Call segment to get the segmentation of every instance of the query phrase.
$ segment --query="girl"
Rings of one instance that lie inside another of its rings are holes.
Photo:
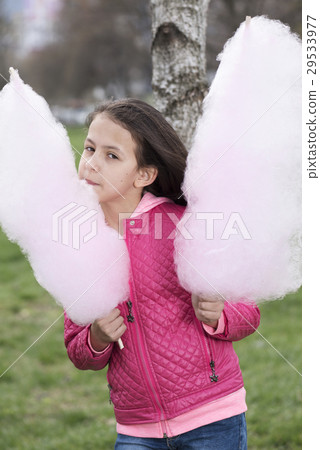
[[[174,268],[174,237],[178,220],[182,217],[186,203],[180,189],[183,180],[187,154],[186,149],[175,132],[158,111],[142,101],[127,99],[103,104],[87,117],[89,130],[79,168],[79,177],[91,184],[97,193],[107,224],[118,231],[125,239],[131,263],[130,298],[106,315],[85,328],[76,325],[65,314],[65,343],[69,357],[78,369],[101,370],[108,364],[108,384],[117,422],[116,449],[210,449],[223,450],[246,449],[245,390],[237,357],[231,343],[247,336],[257,328],[260,319],[259,310],[254,304],[244,303],[232,304],[215,299],[204,299],[185,291],[180,285]],[[122,351],[116,343],[121,336],[124,344]]]

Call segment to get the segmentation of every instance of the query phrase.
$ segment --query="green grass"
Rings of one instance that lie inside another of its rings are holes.
[[[288,296],[283,300],[261,305],[261,324],[257,332],[242,341],[235,343],[235,348],[238,354],[246,388],[248,409],[247,416],[249,449],[300,449],[302,444],[301,429],[301,399],[302,395],[301,382],[301,307],[301,289],[298,293]]]
[[[62,311],[45,291],[35,281],[31,268],[17,246],[8,241],[4,234],[0,231],[0,315],[1,321],[0,344],[0,376],[28,347],[33,346],[0,378],[0,448],[6,450],[25,449],[29,450],[70,449],[112,449],[116,435],[113,411],[109,403],[104,370],[97,372],[77,370],[68,359],[63,342],[63,324]],[[235,345],[239,357],[247,392],[248,450],[291,449],[301,449],[301,377],[295,370],[301,371],[301,291],[282,300],[260,306],[262,318],[259,331],[263,337],[256,333]],[[74,129],[70,133],[73,144],[77,149],[82,150],[83,131]],[[48,329],[46,333],[32,346],[34,341]],[[270,345],[282,353],[282,358]],[[283,358],[290,362],[295,368],[291,367]],[[56,324],[49,328],[58,317]]]
[[[78,166],[79,160],[81,155],[83,151],[83,144],[86,137],[87,131],[88,130],[84,127],[80,128],[68,128],[68,132],[73,148],[75,156],[76,161],[76,165]]]

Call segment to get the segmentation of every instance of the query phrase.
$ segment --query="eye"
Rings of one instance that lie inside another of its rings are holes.
[[[84,150],[91,152],[94,152],[96,150],[92,147],[90,146],[86,146],[85,145]]]
[[[107,158],[112,159],[118,159],[118,157],[114,154],[109,152],[107,155]]]

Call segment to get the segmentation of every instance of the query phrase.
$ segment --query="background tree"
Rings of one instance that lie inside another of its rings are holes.
[[[206,3],[209,3],[207,18],[208,22],[206,51],[207,59],[208,79],[211,80],[217,68],[216,56],[222,49],[225,42],[234,32],[247,15],[265,14],[272,18],[277,18],[290,25],[294,31],[301,32],[301,0],[292,0],[288,2],[280,2],[276,0],[212,0],[188,1],[148,0],[118,0],[114,2],[107,2],[103,0],[61,0],[62,6],[55,25],[55,40],[49,44],[28,54],[19,66],[22,75],[31,85],[51,102],[61,102],[68,98],[87,98],[94,87],[99,86],[103,88],[106,96],[143,95],[151,93],[151,60],[150,56],[152,41],[155,37],[158,22],[170,22],[173,10],[182,17],[176,17],[181,22],[179,30],[189,39],[193,37],[187,29],[193,23],[195,27],[194,33],[198,33],[202,14],[205,22]],[[165,36],[163,27],[152,47],[153,58],[157,53],[161,42],[160,35]],[[174,44],[167,50],[172,51],[179,41],[176,35]],[[154,19],[155,12],[165,16],[161,19]],[[150,11],[153,17],[153,36],[151,32],[151,22]],[[203,78],[206,69],[202,67],[199,76]],[[140,84],[140,90],[135,88]]]
[[[138,83],[142,80],[151,80],[151,64],[149,48],[151,32],[150,27],[150,18],[148,12],[148,3],[144,0],[107,2],[103,0],[69,0],[63,2],[55,27],[56,40],[49,45],[29,55],[22,66],[22,73],[27,81],[50,101],[61,102],[67,97],[85,98],[90,94],[93,88],[99,86],[105,89],[105,96],[123,96],[131,94],[133,84]],[[146,92],[148,82],[143,82],[143,88]]]
[[[289,24],[294,31],[301,32],[301,1],[280,2],[276,0],[164,0],[119,0],[115,1],[95,0],[61,0],[61,10],[56,19],[53,40],[47,45],[28,54],[18,67],[23,78],[51,103],[77,105],[109,97],[134,96],[153,102],[173,125],[189,148],[197,117],[199,114],[203,97],[218,67],[217,56],[221,51],[225,42],[232,36],[246,15],[265,15]],[[155,95],[152,99],[152,86]]]
[[[197,118],[200,112],[203,99],[208,86],[206,72],[206,19],[209,0],[188,0],[184,1],[178,0],[151,0],[152,32],[152,63],[153,69],[152,84],[156,109],[160,110],[176,130],[188,148],[190,146]]]
[[[207,19],[208,24],[207,29],[207,57],[209,78],[211,78],[217,69],[218,65],[216,57],[223,47],[226,40],[232,36],[240,24],[245,18],[248,15],[253,17],[257,15],[266,15],[271,19],[275,19],[289,25],[292,30],[301,35],[302,28],[301,27],[302,14],[301,5],[301,0],[291,0],[287,2],[283,2],[276,0],[212,0],[209,5]]]
[[[267,15],[271,18],[278,19],[285,23],[291,23],[291,28],[297,32],[301,32],[301,5],[299,0],[284,3],[273,0],[217,0],[213,1],[207,0],[150,0],[152,23],[152,62],[153,72],[152,83],[155,105],[173,125],[188,148],[190,147],[196,123],[201,110],[201,105],[208,86],[208,79],[212,78],[219,65],[215,58],[222,49],[224,44],[234,33],[246,16]],[[208,17],[208,46],[206,46],[206,40],[207,19]],[[211,76],[207,77],[206,56],[209,62],[208,71]]]

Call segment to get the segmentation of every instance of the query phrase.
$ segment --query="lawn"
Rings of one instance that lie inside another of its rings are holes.
[[[0,232],[0,313],[1,321],[0,346],[0,448],[5,450],[24,449],[32,450],[75,449],[112,449],[115,438],[115,421],[112,408],[109,404],[104,370],[99,372],[89,372],[76,370],[67,357],[63,341],[63,321],[61,308],[57,306],[49,294],[40,287],[35,280],[30,266],[16,245],[8,241],[4,234]],[[235,344],[243,373],[247,395],[248,450],[291,449],[301,449],[301,375],[301,325],[301,290],[296,294],[288,296],[283,300],[262,305],[259,332]],[[70,136],[74,147],[81,153],[84,130],[71,129]]]

